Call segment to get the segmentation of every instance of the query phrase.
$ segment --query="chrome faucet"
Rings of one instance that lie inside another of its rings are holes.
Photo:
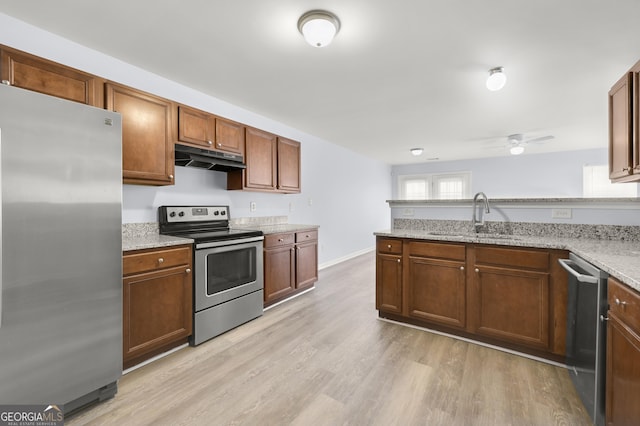
[[[476,233],[478,232],[478,227],[484,225],[484,216],[482,213],[480,216],[480,221],[478,221],[476,216],[477,204],[479,197],[483,197],[484,203],[485,213],[490,213],[489,200],[484,192],[479,192],[474,195],[473,201],[473,207],[472,224]]]

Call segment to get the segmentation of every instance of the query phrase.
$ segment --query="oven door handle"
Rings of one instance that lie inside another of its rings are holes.
[[[573,260],[567,259],[558,259],[558,261],[563,268],[572,275],[580,282],[586,283],[597,284],[598,282],[598,277],[596,277],[589,275],[582,274],[575,270],[572,266],[576,264]]]
[[[196,244],[195,248],[198,249],[210,248],[241,244],[261,241],[265,240],[263,236],[259,236],[255,237],[230,240],[226,240],[214,242],[211,242]]]

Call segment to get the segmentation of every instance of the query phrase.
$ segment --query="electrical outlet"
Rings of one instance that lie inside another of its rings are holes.
[[[257,207],[255,202],[250,202],[250,211],[252,212],[256,211],[256,209]]]
[[[552,209],[552,218],[561,219],[568,219],[572,218],[572,209],[568,208],[554,208],[556,209]]]
[[[414,216],[414,209],[410,208],[405,208],[403,211],[403,216]]]
[[[308,198],[308,205],[311,206],[313,205],[313,201],[312,198]]]
[[[289,211],[292,212],[294,211],[294,206],[293,202],[290,202],[289,205]]]

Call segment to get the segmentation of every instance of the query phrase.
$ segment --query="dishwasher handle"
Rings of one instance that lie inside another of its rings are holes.
[[[558,259],[558,261],[563,268],[572,275],[580,282],[586,283],[597,284],[599,278],[591,275],[582,274],[572,267],[577,264],[573,260],[567,259]]]

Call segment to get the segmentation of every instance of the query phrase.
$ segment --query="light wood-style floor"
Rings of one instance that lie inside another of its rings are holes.
[[[370,253],[321,271],[315,290],[265,312],[264,316],[194,348],[186,348],[125,375],[120,382],[119,391],[114,399],[95,406],[67,420],[68,425],[98,424],[113,425],[463,425],[589,425],[590,421],[564,369],[451,338],[379,320],[375,308],[375,255]]]

